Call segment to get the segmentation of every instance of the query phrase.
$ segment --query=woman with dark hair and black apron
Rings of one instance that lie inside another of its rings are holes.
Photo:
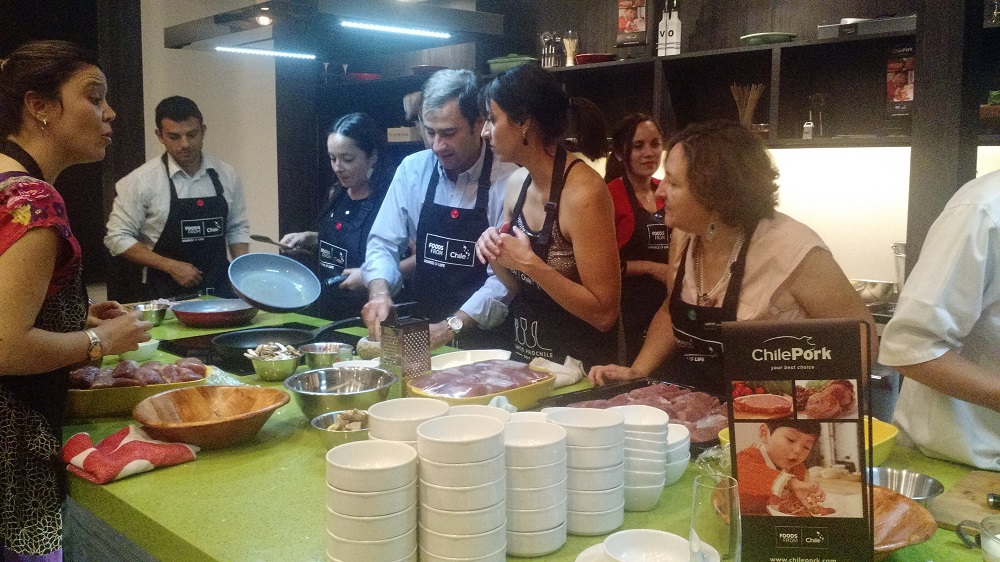
[[[234,297],[228,277],[228,252],[226,229],[229,210],[217,172],[212,167],[206,170],[215,189],[215,196],[206,197],[178,198],[177,191],[169,171],[168,157],[165,152],[161,158],[170,188],[170,208],[167,220],[161,235],[153,247],[153,252],[167,258],[189,263],[201,271],[202,280],[197,286],[185,287],[177,283],[168,273],[149,267],[146,279],[150,298],[166,298],[196,291],[226,298]]]

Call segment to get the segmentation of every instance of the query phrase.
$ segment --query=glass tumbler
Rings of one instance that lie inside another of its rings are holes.
[[[690,562],[739,562],[741,558],[741,523],[737,480],[731,477],[715,474],[701,474],[694,479],[692,511],[689,535]]]

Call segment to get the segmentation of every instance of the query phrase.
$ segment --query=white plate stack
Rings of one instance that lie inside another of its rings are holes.
[[[666,485],[669,486],[677,481],[682,477],[688,466],[691,457],[690,448],[690,431],[683,425],[674,423],[670,423],[666,454]]]
[[[570,408],[546,411],[550,421],[563,427],[567,433],[567,533],[578,535],[597,535],[610,532],[624,523],[624,442],[624,419],[621,414],[608,410],[588,408]]]
[[[654,508],[658,502],[666,483],[666,471],[665,466],[667,459],[669,415],[660,409],[645,405],[635,404],[607,408],[622,415],[625,420],[625,511],[648,511]]]
[[[506,485],[503,434],[505,425],[495,418],[478,415],[448,415],[424,422],[417,428],[417,449],[419,457],[419,541],[420,559],[425,562],[488,561],[502,562],[506,560]]]
[[[446,415],[449,410],[449,405],[445,402],[437,399],[417,397],[406,397],[379,402],[368,408],[369,440],[395,441],[404,443],[416,450],[417,444],[417,427],[425,421]]]
[[[327,521],[326,552],[329,562],[352,562],[360,560],[417,561],[417,454],[411,447],[400,443],[373,441],[359,441],[339,445],[326,453]]]
[[[504,432],[507,482],[507,552],[513,556],[538,557],[558,550],[566,541],[567,468],[566,443],[567,433],[561,426],[545,421],[511,421],[506,424]]]

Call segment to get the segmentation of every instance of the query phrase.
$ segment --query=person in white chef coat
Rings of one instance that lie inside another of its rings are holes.
[[[1000,470],[1000,292],[997,276],[1000,269],[1000,172],[994,172],[966,183],[949,201],[928,232],[917,263],[906,281],[893,317],[883,332],[879,362],[897,369],[905,376],[895,411],[894,422],[924,454],[992,470]]]
[[[195,102],[182,96],[172,96],[161,101],[155,109],[156,135],[166,151],[122,178],[116,185],[117,193],[107,225],[105,244],[114,256],[121,256],[143,267],[143,280],[148,298],[166,298],[194,292],[209,293],[226,297],[233,296],[228,278],[229,255],[234,258],[249,252],[249,226],[242,183],[234,167],[202,151],[206,127],[201,112]]]

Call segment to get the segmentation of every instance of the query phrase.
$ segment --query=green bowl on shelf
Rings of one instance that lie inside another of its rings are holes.
[[[776,43],[789,42],[796,37],[796,34],[783,32],[764,32],[745,35],[739,38],[747,45],[751,46]]]

